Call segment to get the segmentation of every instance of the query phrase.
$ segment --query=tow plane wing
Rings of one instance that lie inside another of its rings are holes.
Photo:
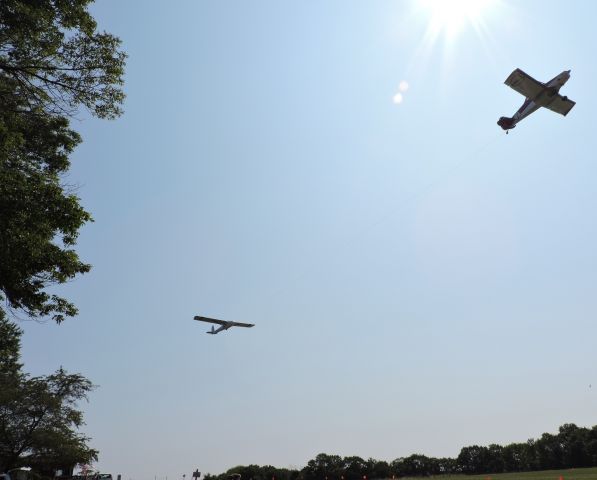
[[[566,116],[576,103],[564,96],[558,94],[550,104],[545,106],[550,110],[563,115]]]
[[[544,88],[544,85],[517,67],[507,78],[504,83],[527,98],[534,98],[540,94]]]

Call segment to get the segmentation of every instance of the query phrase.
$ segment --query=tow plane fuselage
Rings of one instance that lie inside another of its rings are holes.
[[[570,78],[570,70],[564,71],[546,83],[542,83],[531,77],[520,69],[515,69],[508,77],[504,83],[512,88],[526,97],[526,100],[513,117],[500,117],[497,123],[507,134],[509,130],[515,128],[516,124],[526,117],[540,108],[544,107],[561,114],[565,116],[574,107],[575,102],[570,100],[566,97],[559,94],[559,90]]]

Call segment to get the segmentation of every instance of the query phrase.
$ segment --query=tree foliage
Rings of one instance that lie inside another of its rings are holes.
[[[2,350],[0,360],[0,472],[23,466],[33,467],[34,471],[52,473],[54,468],[60,466],[87,463],[97,459],[97,451],[86,445],[89,439],[77,431],[83,424],[82,412],[77,408],[78,402],[85,399],[93,386],[88,380],[79,374],[69,374],[61,368],[51,375],[32,377],[22,371],[21,366],[18,362],[21,331],[0,311],[0,346]]]
[[[88,7],[92,0],[4,0],[0,4],[0,67],[3,83],[2,98],[16,95],[22,99],[28,111],[43,111],[47,113],[72,115],[81,104],[86,107],[95,115],[101,118],[113,118],[121,114],[120,105],[125,97],[121,89],[125,54],[119,51],[120,40],[111,34],[96,32],[97,24],[88,11]]]
[[[20,355],[20,342],[21,330],[14,324],[6,320],[4,314],[0,309],[0,385],[4,386],[13,379],[18,378],[22,366],[19,361]]]
[[[281,468],[277,468],[270,465],[261,466],[257,465],[250,465],[244,466],[240,465],[231,468],[225,472],[219,475],[206,474],[203,480],[233,480],[239,478],[249,480],[298,480],[299,476],[299,470]]]
[[[92,0],[6,0],[0,3],[0,298],[5,300],[10,308],[21,311],[32,317],[52,316],[57,323],[77,313],[76,307],[65,299],[47,292],[47,287],[65,282],[90,269],[90,265],[81,261],[74,249],[79,230],[92,217],[83,208],[71,188],[64,184],[63,179],[70,165],[69,156],[81,140],[80,136],[69,127],[69,120],[81,105],[100,118],[114,118],[121,114],[123,73],[125,54],[119,50],[120,41],[116,36],[96,31],[97,25],[87,9]]]

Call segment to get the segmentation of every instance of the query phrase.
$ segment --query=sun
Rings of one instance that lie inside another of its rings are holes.
[[[465,26],[472,25],[476,30],[483,21],[483,15],[487,13],[496,0],[419,0],[419,4],[427,11],[430,16],[428,28],[430,34],[435,37],[441,33],[445,34],[446,37],[453,38],[463,30]]]
[[[453,68],[455,64],[454,60],[457,47],[463,43],[457,40],[460,35],[463,41],[472,39],[483,49],[485,54],[491,56],[496,54],[496,42],[491,32],[491,26],[496,23],[508,8],[509,0],[410,0],[411,10],[410,19],[415,27],[422,33],[420,40],[412,52],[410,61],[407,65],[406,70],[411,79],[429,67],[430,59],[439,60],[440,69],[444,71]],[[406,99],[402,87],[392,98],[394,104],[400,104]],[[438,55],[437,46],[442,46]]]

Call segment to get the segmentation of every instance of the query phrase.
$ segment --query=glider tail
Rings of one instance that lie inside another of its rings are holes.
[[[514,118],[506,117],[500,117],[497,123],[502,129],[507,131],[507,130],[515,128],[516,122]]]
[[[214,334],[216,333],[215,330],[214,326],[212,324],[211,329],[212,330],[205,332],[209,334]]]

